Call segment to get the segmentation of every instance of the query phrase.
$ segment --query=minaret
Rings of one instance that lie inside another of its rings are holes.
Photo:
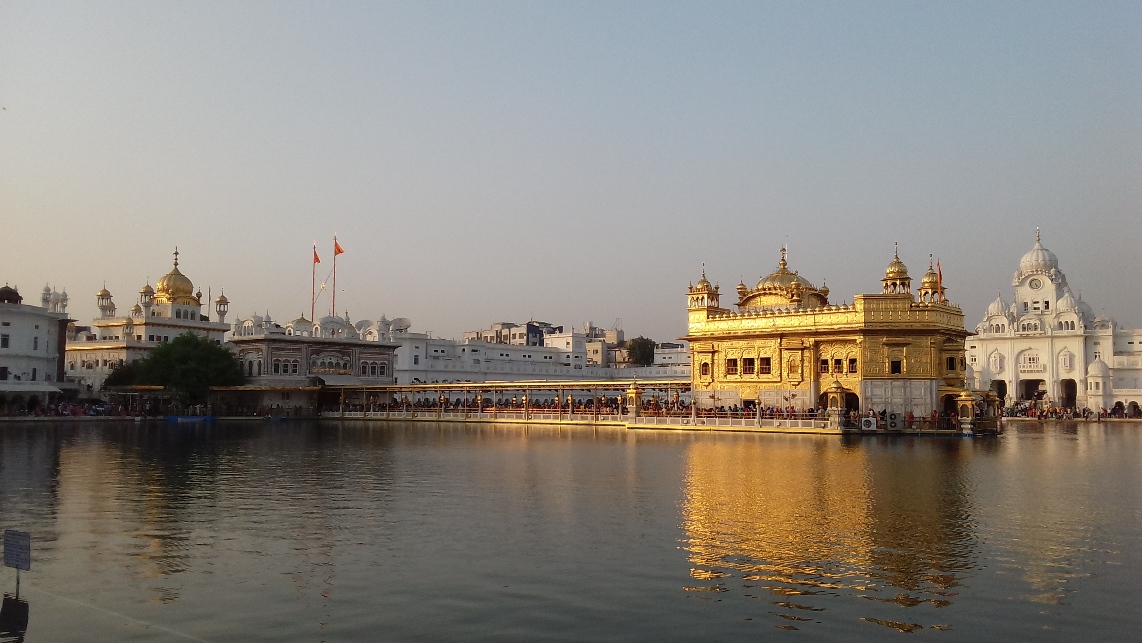
[[[225,323],[225,318],[227,314],[229,301],[224,294],[224,288],[222,293],[215,301],[217,315],[219,323]]]
[[[45,285],[41,295],[41,307],[45,309],[50,309],[51,303],[51,297],[52,291],[49,285]]]
[[[106,318],[114,317],[116,309],[112,299],[112,294],[104,287],[97,294],[97,306],[101,312],[101,317]]]

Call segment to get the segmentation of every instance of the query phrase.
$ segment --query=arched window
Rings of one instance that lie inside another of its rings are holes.
[[[380,363],[378,366],[378,375],[382,377],[386,376],[387,368],[387,363]]]
[[[377,376],[378,374],[378,364],[375,362],[370,365],[370,375],[373,376]]]
[[[297,360],[293,360],[292,365],[292,374],[297,374],[299,371],[299,361]]]
[[[253,376],[253,373],[254,365],[252,361],[248,361],[250,362],[247,362],[247,366],[248,376]]]
[[[708,376],[710,372],[710,368],[709,363],[703,362],[700,367],[700,374],[703,376]]]
[[[258,360],[257,367],[257,372],[258,376],[262,376],[262,362]]]
[[[361,363],[360,369],[361,373],[361,375],[368,375],[368,364],[366,363]]]
[[[176,309],[175,312],[175,318],[181,318],[181,311]]]
[[[280,374],[281,366],[280,361],[278,360],[274,360],[273,363],[273,373],[276,375]]]

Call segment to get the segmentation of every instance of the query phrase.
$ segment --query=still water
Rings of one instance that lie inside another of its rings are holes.
[[[0,570],[8,626],[0,641],[351,641],[410,639],[684,640],[762,637],[767,639],[872,640],[901,636],[949,640],[1142,640],[1142,425],[1022,424],[998,438],[866,438],[631,431],[612,429],[462,425],[277,422],[203,425],[0,424],[0,528],[23,528],[33,535],[33,566],[14,601],[15,570]],[[26,633],[10,624],[17,605],[27,609]]]

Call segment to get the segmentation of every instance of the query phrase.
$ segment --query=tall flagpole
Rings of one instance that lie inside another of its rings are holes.
[[[338,247],[336,234],[334,235],[333,266],[333,283],[332,306],[332,315],[336,318],[336,296],[337,290],[336,279],[337,249]]]
[[[315,274],[316,266],[319,261],[316,249],[316,245],[314,242],[313,247],[313,256],[311,264],[311,316],[310,321],[313,322],[314,318],[315,296]]]

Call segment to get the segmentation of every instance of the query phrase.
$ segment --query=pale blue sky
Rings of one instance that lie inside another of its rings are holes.
[[[0,277],[33,298],[45,282],[69,289],[73,316],[86,322],[95,314],[94,293],[105,281],[123,310],[168,268],[171,248],[179,244],[184,272],[205,290],[225,287],[235,314],[269,311],[283,321],[308,311],[310,243],[317,240],[327,269],[333,233],[342,240],[338,306],[353,318],[406,316],[420,329],[452,336],[502,320],[542,319],[575,326],[590,320],[663,340],[684,334],[685,288],[706,261],[709,276],[731,292],[741,275],[750,286],[775,267],[780,245],[789,242],[791,266],[816,283],[825,277],[836,301],[877,290],[895,240],[915,277],[923,273],[930,252],[940,256],[950,296],[964,307],[970,330],[999,289],[1009,300],[1011,275],[1039,225],[1075,288],[1096,308],[1131,326],[1142,326],[1142,6],[1138,3],[761,3],[348,3],[0,2]]]

